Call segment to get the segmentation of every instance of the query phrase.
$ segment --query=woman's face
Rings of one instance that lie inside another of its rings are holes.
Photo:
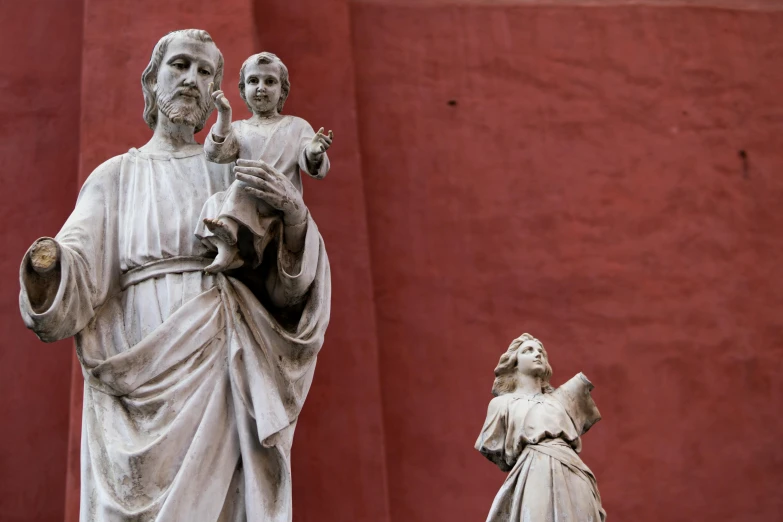
[[[518,371],[524,375],[541,376],[545,373],[547,362],[543,347],[536,341],[530,340],[524,342],[517,351],[517,363]]]

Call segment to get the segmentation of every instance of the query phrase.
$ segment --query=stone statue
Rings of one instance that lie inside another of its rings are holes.
[[[261,160],[285,175],[301,193],[302,189],[300,169],[316,179],[323,179],[329,170],[329,161],[325,151],[332,145],[333,131],[324,136],[322,127],[316,134],[306,121],[300,118],[280,114],[290,91],[290,82],[287,68],[277,56],[266,51],[248,58],[241,67],[239,85],[240,95],[254,115],[248,120],[231,123],[231,106],[221,90],[214,91],[210,84],[211,97],[218,109],[218,120],[206,140],[204,148],[208,160],[219,163],[228,163],[240,160]],[[242,181],[248,175],[240,172],[228,192],[219,192],[209,199],[202,212],[204,228],[198,227],[195,233],[218,249],[216,260],[206,268],[207,273],[240,267],[244,262],[236,245],[240,225],[252,234],[259,264],[274,227],[280,221],[276,209],[264,201],[263,195]]]
[[[81,521],[260,521],[285,522],[291,521],[291,445],[297,419],[308,392],[330,314],[330,271],[323,241],[295,183],[268,161],[238,160],[238,167],[207,162],[203,147],[193,139],[213,109],[210,84],[219,91],[223,74],[223,57],[208,33],[201,30],[184,30],[165,35],[157,44],[141,79],[145,102],[144,118],[154,132],[148,144],[104,162],[90,175],[81,190],[74,210],[56,237],[36,240],[22,260],[20,307],[26,325],[47,342],[74,336],[85,379],[81,455]],[[273,209],[278,222],[260,253],[252,234],[239,233],[235,244],[245,264],[233,271],[204,272],[213,262],[214,245],[194,235],[207,201],[218,192],[228,192],[237,173],[249,194]],[[308,167],[315,169],[319,159],[310,153]]]
[[[581,372],[556,390],[549,383],[552,372],[543,344],[527,333],[512,342],[495,369],[495,379],[486,420],[475,446],[488,459],[509,474],[495,498],[486,522],[602,522],[606,519],[594,475],[577,455],[581,449],[581,435],[600,419],[600,414],[589,393],[593,386]]]

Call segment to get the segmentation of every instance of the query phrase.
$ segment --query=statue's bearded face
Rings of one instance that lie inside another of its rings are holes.
[[[211,109],[211,99],[209,95],[209,84],[214,81],[219,59],[219,51],[212,42],[201,42],[185,36],[180,36],[170,42],[158,71],[155,89],[159,110],[174,123],[191,126],[197,126],[205,121]]]

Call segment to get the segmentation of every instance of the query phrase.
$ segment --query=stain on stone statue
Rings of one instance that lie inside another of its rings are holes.
[[[304,202],[293,164],[285,173],[270,159],[275,146],[297,149],[297,166],[319,174],[329,167],[324,153],[332,138],[314,133],[297,120],[301,136],[310,136],[306,144],[270,137],[265,154],[236,166],[209,161],[193,134],[203,127],[216,102],[226,116],[219,94],[223,75],[223,57],[207,31],[191,29],[169,33],[158,42],[142,75],[145,119],[154,132],[149,142],[100,164],[84,183],[73,212],[55,238],[39,238],[25,254],[20,270],[20,308],[25,324],[46,343],[74,336],[85,381],[81,457],[81,520],[210,521],[259,520],[281,522],[291,521],[291,446],[296,422],[308,392],[330,315],[330,271],[323,240]],[[221,212],[208,216],[217,194],[228,194],[240,173],[244,198],[274,217],[274,231],[260,239],[252,234],[237,234],[234,245],[242,254],[242,263],[215,263],[215,243],[208,234],[197,236],[205,218],[223,218]],[[280,83],[266,91],[270,101],[283,83],[283,64],[270,58],[270,62],[251,61],[242,71],[264,78],[274,76]],[[231,132],[218,135],[214,128],[207,141],[219,136],[231,147]],[[287,117],[276,116],[279,134]]]

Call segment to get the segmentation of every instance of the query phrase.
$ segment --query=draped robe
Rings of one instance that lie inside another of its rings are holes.
[[[511,393],[498,396],[490,401],[486,420],[474,447],[509,475],[495,497],[486,522],[604,522],[606,518],[594,475],[577,455],[582,450],[581,437],[601,416],[589,393],[593,386],[581,372],[553,392],[532,396],[522,396]]]
[[[310,386],[330,313],[330,272],[323,242],[314,221],[308,216],[303,252],[291,254],[280,237],[271,242],[260,266],[230,275],[208,275],[202,270],[210,261],[208,247],[193,234],[200,213],[209,196],[227,189],[233,180],[229,165],[208,164],[201,149],[171,154],[147,154],[134,149],[99,166],[83,185],[75,209],[55,239],[61,248],[59,285],[46,310],[34,311],[28,293],[30,278],[29,250],[22,263],[20,305],[24,323],[46,342],[74,336],[85,380],[81,453],[81,521],[259,521],[286,522],[291,520],[290,448],[297,419]]]

